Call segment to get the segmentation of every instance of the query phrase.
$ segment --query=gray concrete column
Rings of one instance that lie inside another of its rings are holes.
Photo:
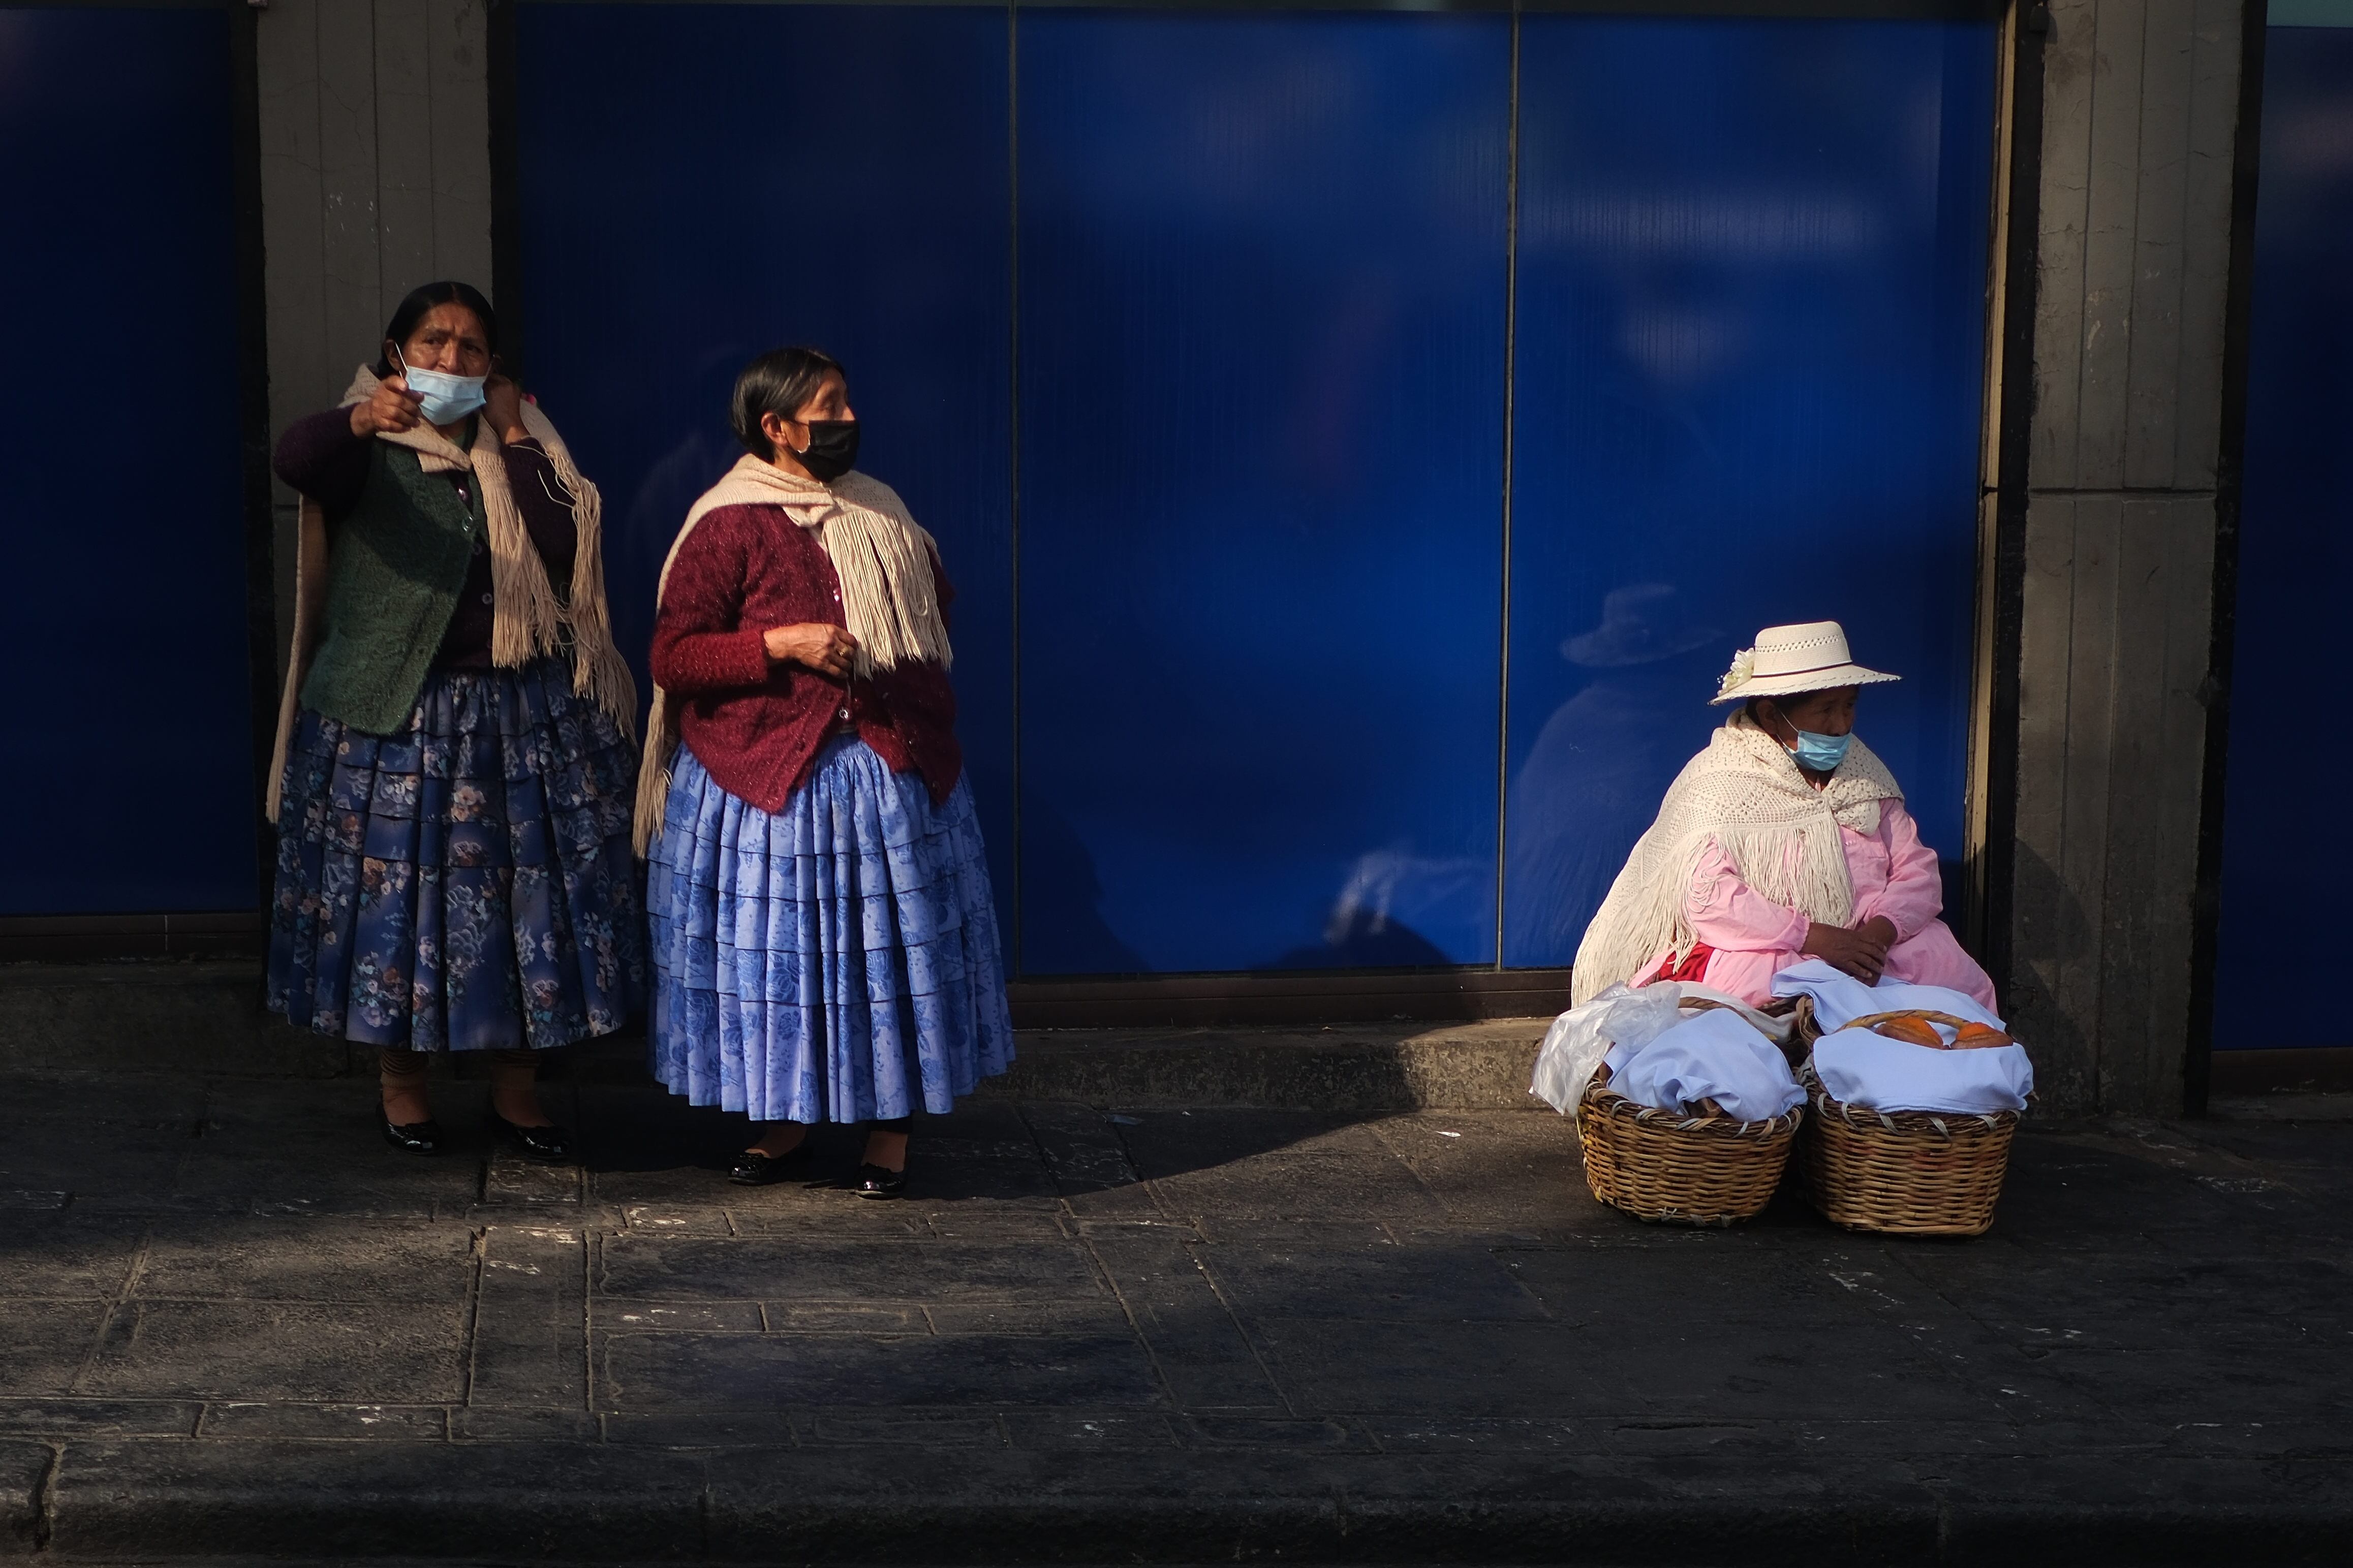
[[[407,290],[425,281],[456,277],[490,292],[491,200],[484,0],[271,0],[257,19],[259,121],[272,440],[293,419],[337,402],[358,364],[371,357],[391,309]],[[276,490],[280,661],[290,623],[295,500],[281,484]]]
[[[2031,420],[2020,626],[2010,1009],[2022,1037],[2036,1045],[2044,1101],[2059,1110],[2179,1112],[2191,1039],[2192,950],[2214,602],[2218,458],[2224,426],[2224,358],[2242,41],[2241,0],[2054,0],[2043,55]]]

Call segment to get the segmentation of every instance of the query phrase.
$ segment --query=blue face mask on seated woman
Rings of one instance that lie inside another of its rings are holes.
[[[1821,773],[1833,772],[1841,763],[1849,749],[1852,734],[1828,735],[1799,730],[1797,744],[1792,749],[1794,759],[1802,768]]]

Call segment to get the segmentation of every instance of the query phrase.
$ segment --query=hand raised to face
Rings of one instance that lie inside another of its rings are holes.
[[[495,370],[484,384],[484,414],[502,440],[512,441],[526,436],[522,418],[523,398],[520,385],[501,370]]]
[[[381,432],[402,432],[415,427],[420,420],[421,398],[408,390],[405,376],[396,373],[380,381],[375,391],[368,399],[353,405],[350,414],[352,429],[356,437],[370,437]]]

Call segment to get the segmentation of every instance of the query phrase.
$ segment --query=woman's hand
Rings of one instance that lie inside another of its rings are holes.
[[[415,427],[420,419],[421,398],[408,390],[403,374],[396,374],[380,381],[376,390],[368,399],[353,405],[350,411],[351,428],[355,436],[365,439],[382,432],[402,432]]]
[[[1867,984],[1875,984],[1883,970],[1888,947],[1892,945],[1893,927],[1883,919],[1875,918],[1856,930],[1810,921],[1803,952],[1820,958],[1841,972]],[[1882,940],[1879,928],[1885,928],[1888,940]]]
[[[764,645],[769,659],[776,662],[793,662],[834,679],[846,679],[850,672],[852,657],[858,646],[855,638],[845,628],[822,622],[770,627],[764,635]]]
[[[485,415],[503,443],[511,445],[530,437],[522,419],[522,395],[518,384],[504,374],[495,372],[484,384]]]

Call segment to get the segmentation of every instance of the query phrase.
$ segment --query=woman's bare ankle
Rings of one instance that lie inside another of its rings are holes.
[[[497,1114],[511,1124],[522,1127],[540,1127],[553,1125],[540,1102],[534,1083],[518,1086],[494,1085],[491,1095],[492,1106]]]
[[[386,1121],[396,1126],[411,1126],[429,1121],[431,1116],[427,1093],[420,1082],[416,1088],[384,1086],[381,1091],[381,1100]]]
[[[906,1165],[909,1133],[903,1130],[894,1131],[877,1129],[870,1131],[865,1148],[864,1163],[895,1172],[903,1171]]]

